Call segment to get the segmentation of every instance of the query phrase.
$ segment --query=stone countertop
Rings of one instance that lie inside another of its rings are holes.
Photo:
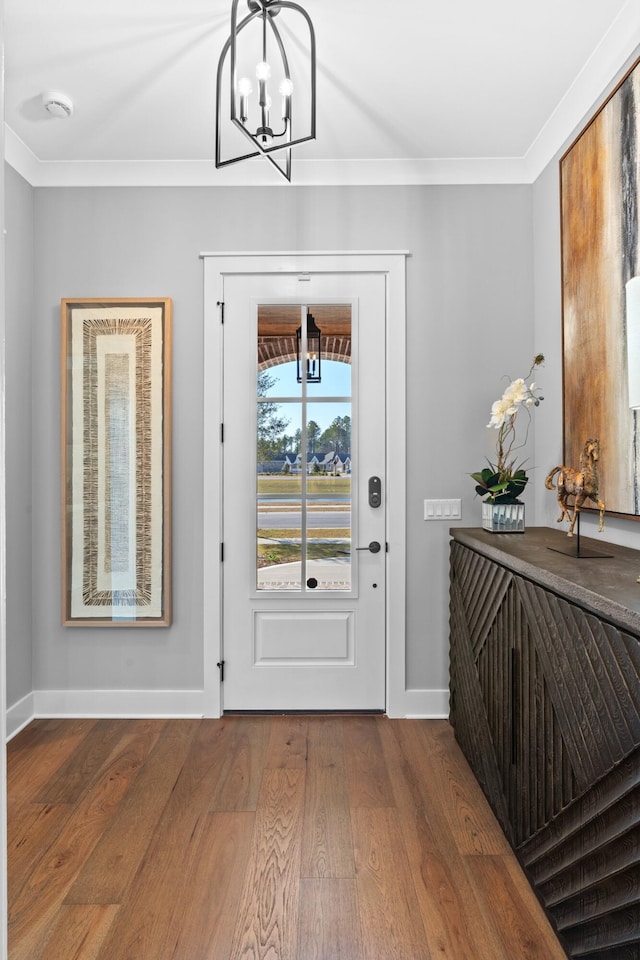
[[[640,584],[636,581],[640,573],[640,551],[609,543],[602,539],[580,537],[581,553],[595,553],[611,555],[606,557],[575,557],[576,538],[570,538],[563,532],[544,527],[528,527],[524,534],[493,534],[480,528],[451,528],[450,533],[454,540],[520,575],[537,583],[623,629],[640,636]],[[563,551],[574,551],[572,556]]]

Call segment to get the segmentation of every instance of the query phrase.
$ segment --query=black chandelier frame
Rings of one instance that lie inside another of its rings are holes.
[[[316,47],[315,32],[311,19],[305,10],[293,0],[246,0],[250,12],[238,23],[238,7],[240,0],[232,0],[231,17],[231,32],[221,52],[217,70],[216,109],[216,168],[222,168],[238,162],[264,155],[290,183],[292,166],[291,147],[316,139]],[[283,41],[274,19],[284,9],[294,10],[304,18],[309,32],[310,53],[309,74],[310,116],[310,131],[304,136],[293,139],[293,111],[290,103],[283,133],[274,135],[274,140],[285,138],[282,142],[265,144],[260,142],[261,127],[254,134],[247,128],[238,113],[237,37],[253,21],[259,17],[263,18],[265,37],[267,26],[271,31],[280,54],[285,79],[291,81],[289,63]],[[226,159],[222,159],[222,82],[227,54],[230,59],[230,121],[250,141],[253,149],[249,152]],[[271,154],[286,150],[284,169]]]

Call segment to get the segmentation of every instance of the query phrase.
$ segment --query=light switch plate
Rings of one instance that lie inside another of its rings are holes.
[[[424,502],[424,520],[441,520],[448,521],[461,519],[461,499],[426,499]]]

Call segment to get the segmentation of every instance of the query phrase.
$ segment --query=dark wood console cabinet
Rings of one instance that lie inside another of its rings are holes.
[[[640,582],[640,552],[593,539],[582,543],[613,555],[606,559],[578,559],[554,551],[572,547],[566,533],[535,527],[523,535],[493,534],[477,529],[452,529],[450,580],[450,718],[457,739],[570,958],[586,960],[640,960]]]

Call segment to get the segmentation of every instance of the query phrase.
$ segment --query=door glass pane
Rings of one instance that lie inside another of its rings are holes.
[[[314,426],[318,425],[320,431],[315,450],[311,457],[307,482],[307,538],[306,542],[307,570],[307,587],[311,578],[317,581],[314,590],[351,590],[351,402],[328,401],[324,403],[314,402],[307,405],[309,420],[308,435],[314,431]]]
[[[320,331],[321,357],[321,378],[319,382],[308,382],[307,387],[307,396],[314,399],[319,397],[334,396],[347,398],[351,396],[351,346],[352,342],[351,319],[351,305],[332,304],[330,305],[313,305],[309,308]]]
[[[302,473],[300,464],[301,402],[277,403],[259,400],[257,416],[258,430],[257,461],[257,541],[257,590],[300,590],[301,580],[302,509],[301,505]]]
[[[256,543],[256,589],[296,591],[307,595],[322,590],[351,590],[351,305],[259,305],[258,312]]]
[[[301,324],[301,307],[296,305],[260,304],[258,308],[258,394],[265,397],[299,398],[302,393],[302,385],[296,379],[297,331]]]

